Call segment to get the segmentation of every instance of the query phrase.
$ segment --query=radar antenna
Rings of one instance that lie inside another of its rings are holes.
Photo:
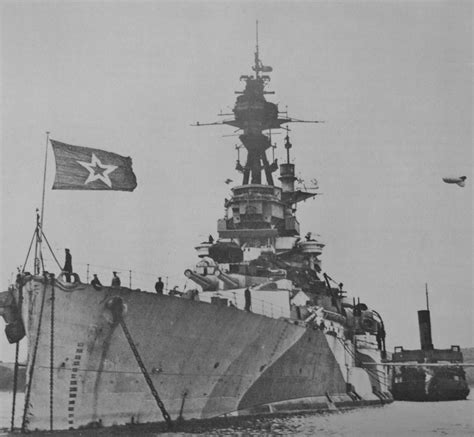
[[[287,151],[287,164],[290,164],[290,150],[292,147],[289,136],[289,132],[290,130],[288,126],[287,125],[284,129],[286,130],[285,143],[285,147]]]

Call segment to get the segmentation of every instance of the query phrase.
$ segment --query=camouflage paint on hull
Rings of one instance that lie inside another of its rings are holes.
[[[160,422],[164,420],[153,398],[120,326],[114,323],[106,304],[111,297],[120,296],[126,304],[127,311],[124,319],[158,393],[172,419],[210,418],[230,414],[250,414],[264,410],[268,412],[285,409],[327,408],[333,397],[342,403],[350,403],[351,399],[346,393],[346,383],[341,368],[323,332],[297,325],[286,319],[274,319],[228,307],[121,288],[96,290],[88,285],[67,286],[57,281],[55,285],[53,390],[54,412],[54,429],[76,428],[96,424],[106,426],[130,423]],[[49,429],[50,395],[51,283],[46,286],[42,277],[28,277],[23,288],[24,301],[23,312],[28,338],[29,365],[27,373],[31,379],[31,392],[27,415],[27,430]],[[35,347],[42,296],[45,291],[46,297],[34,368],[31,360]]]

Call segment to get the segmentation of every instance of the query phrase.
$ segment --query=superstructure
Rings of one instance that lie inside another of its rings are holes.
[[[157,294],[121,287],[96,287],[82,282],[77,274],[73,283],[65,282],[63,274],[56,276],[46,272],[20,273],[15,283],[1,298],[2,311],[7,323],[7,335],[11,343],[19,342],[25,334],[28,342],[27,385],[21,430],[59,429],[182,420],[295,411],[333,410],[383,404],[391,401],[385,367],[379,365],[385,357],[385,331],[382,317],[365,304],[348,296],[342,285],[323,272],[320,259],[324,245],[310,233],[301,238],[295,205],[316,195],[316,190],[300,190],[296,185],[295,166],[291,161],[292,144],[287,130],[284,142],[286,154],[283,164],[268,159],[267,152],[272,146],[269,133],[295,120],[280,112],[277,105],[266,100],[270,69],[261,62],[257,43],[253,73],[242,77],[245,87],[237,97],[232,118],[223,122],[240,130],[240,140],[247,153],[245,164],[238,159],[236,166],[242,177],[242,185],[232,187],[232,196],[225,201],[226,216],[218,220],[216,241],[212,237],[196,246],[198,260],[195,267],[186,270],[184,275],[196,285],[182,293]]]

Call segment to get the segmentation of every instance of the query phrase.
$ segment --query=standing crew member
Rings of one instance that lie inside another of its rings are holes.
[[[157,282],[155,284],[155,291],[159,294],[163,294],[164,284],[161,279],[161,277],[159,277]]]
[[[377,330],[376,337],[378,348],[379,349],[384,353],[385,351],[385,338],[386,334],[385,332],[383,323],[380,325],[379,325]]]
[[[97,274],[93,274],[93,278],[91,282],[91,284],[96,290],[100,290],[102,287],[102,285],[99,279],[98,278]]]
[[[245,310],[250,312],[251,310],[251,294],[249,288],[246,288],[245,291],[244,295],[245,299]]]
[[[121,281],[119,277],[117,276],[117,272],[114,271],[113,274],[114,275],[112,279],[111,286],[114,287],[120,287],[121,285]]]
[[[72,257],[68,248],[66,248],[65,251],[65,263],[63,268],[63,272],[65,272],[65,274],[66,282],[70,283],[71,281],[71,275],[73,271],[72,266]]]

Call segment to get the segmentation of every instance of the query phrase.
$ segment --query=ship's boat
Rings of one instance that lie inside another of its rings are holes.
[[[413,350],[407,350],[400,346],[396,347],[392,356],[393,373],[392,378],[392,393],[395,400],[416,401],[438,401],[461,400],[466,399],[470,391],[466,378],[463,361],[463,355],[458,345],[453,346],[449,349],[435,349],[432,342],[430,313],[429,309],[418,311],[421,349]]]
[[[290,160],[291,143],[288,134],[285,139],[286,163],[269,162],[265,154],[271,142],[265,131],[295,120],[279,117],[278,106],[265,100],[265,88],[270,79],[260,73],[272,71],[260,62],[257,45],[253,75],[244,77],[245,88],[237,99],[233,119],[223,123],[242,129],[241,141],[248,154],[246,163],[237,165],[242,174],[242,184],[232,188],[232,197],[226,201],[226,215],[218,221],[218,240],[211,239],[196,246],[198,262],[184,273],[195,285],[183,293],[156,294],[122,287],[95,286],[82,282],[77,274],[71,282],[35,267],[33,274],[21,272],[10,290],[0,295],[0,305],[7,324],[7,338],[14,344],[26,335],[28,345],[27,378],[22,430],[46,430],[194,419],[287,412],[329,410],[384,404],[392,401],[386,367],[381,365],[385,355],[385,329],[381,316],[358,299],[350,298],[342,285],[323,272],[320,258],[325,244],[308,234],[302,239],[295,204],[318,193],[295,188],[295,166]],[[281,186],[274,185],[273,174],[279,167]],[[262,170],[267,178],[262,184]]]

